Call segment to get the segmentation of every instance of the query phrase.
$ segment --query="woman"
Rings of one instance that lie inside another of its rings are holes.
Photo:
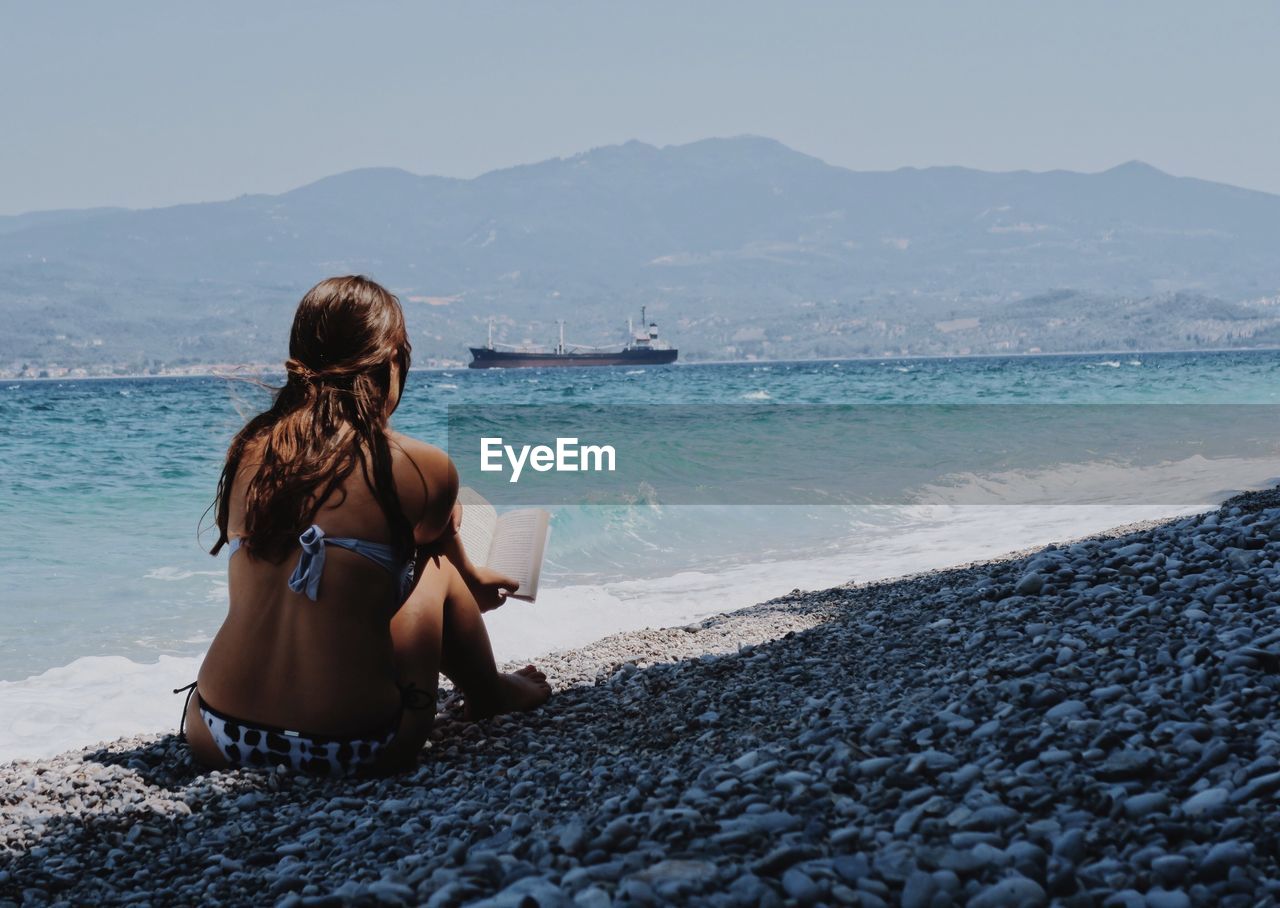
[[[545,676],[530,666],[513,675],[498,673],[481,613],[499,606],[518,584],[468,560],[458,540],[457,471],[444,451],[391,431],[387,421],[400,400],[411,358],[401,305],[391,293],[364,277],[326,279],[303,296],[292,326],[286,383],[269,409],[252,419],[231,443],[215,502],[219,537],[211,553],[229,546],[229,610],[194,683],[183,718],[193,756],[211,768],[284,765],[323,775],[394,771],[412,766],[432,726],[440,671],[461,688],[470,718],[535,708],[551,695]]]

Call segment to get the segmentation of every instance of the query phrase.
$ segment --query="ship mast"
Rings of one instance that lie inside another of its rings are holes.
[[[564,320],[558,320],[557,323],[559,327],[559,341],[556,353],[562,355],[565,353],[564,328]]]
[[[494,349],[493,336],[494,319],[491,317],[488,321],[488,336],[487,349]]]

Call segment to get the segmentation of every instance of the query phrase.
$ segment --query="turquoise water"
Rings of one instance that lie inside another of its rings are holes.
[[[205,554],[214,537],[206,517],[228,439],[266,397],[250,384],[216,378],[18,382],[0,388],[0,680],[21,679],[90,655],[113,655],[144,663],[164,654],[190,657],[202,652],[225,612],[224,561]],[[1280,352],[1245,352],[701,365],[632,369],[414,372],[394,422],[403,431],[443,445],[449,404],[501,405],[584,401],[621,404],[858,403],[1275,403],[1280,401]],[[786,566],[789,559],[846,551],[851,541],[874,535],[883,552],[893,552],[895,532],[919,528],[920,517],[908,510],[663,508],[639,503],[627,507],[567,508],[556,513],[545,583],[551,591],[642,581],[675,597],[685,575],[705,577],[760,562]],[[739,443],[751,446],[751,432],[744,427]]]

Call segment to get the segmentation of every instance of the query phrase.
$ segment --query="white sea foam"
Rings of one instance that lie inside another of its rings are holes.
[[[741,395],[743,399],[752,400],[766,400],[771,399],[771,396],[767,390],[760,389],[748,392]]]
[[[20,681],[0,682],[0,761],[46,757],[57,753],[130,734],[176,729],[183,701],[171,691],[194,680],[202,657],[181,658],[162,655],[155,663],[138,663],[122,656],[91,656]]]
[[[169,566],[165,566],[151,569],[144,575],[144,579],[163,581],[182,581],[198,576],[207,576],[220,577],[225,574],[225,570],[190,570]]]

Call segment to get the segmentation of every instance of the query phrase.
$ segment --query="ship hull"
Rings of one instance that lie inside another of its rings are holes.
[[[496,350],[485,348],[469,348],[473,358],[468,367],[477,369],[492,368],[538,368],[616,366],[663,365],[675,362],[679,352],[674,349],[652,350],[625,350],[609,353],[544,353]]]

